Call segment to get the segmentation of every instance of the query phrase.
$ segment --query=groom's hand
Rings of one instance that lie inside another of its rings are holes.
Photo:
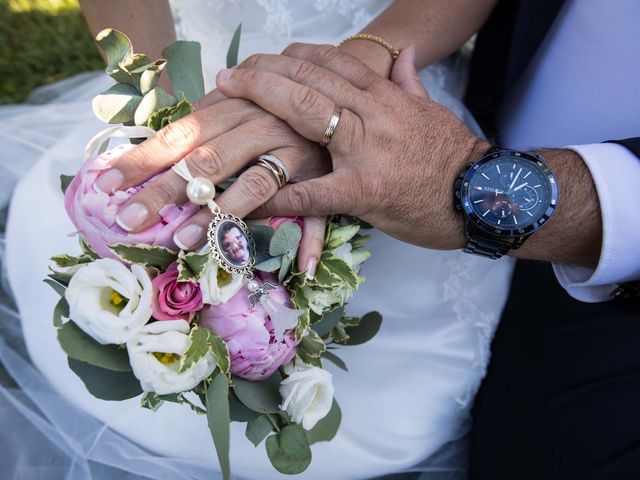
[[[334,172],[326,176],[286,186],[255,213],[259,216],[278,214],[296,215],[346,213],[359,216],[380,229],[402,240],[433,248],[454,249],[465,245],[462,216],[454,208],[453,183],[466,164],[477,159],[489,148],[489,144],[479,139],[448,110],[428,98],[415,74],[412,49],[405,51],[397,61],[391,77],[401,86],[379,76],[355,58],[334,47],[302,44],[293,44],[280,55],[254,55],[236,69],[221,71],[217,79],[218,89],[228,97],[242,97],[250,100],[287,122],[300,134],[319,143],[336,106],[342,108],[341,118],[328,147],[333,162]]]

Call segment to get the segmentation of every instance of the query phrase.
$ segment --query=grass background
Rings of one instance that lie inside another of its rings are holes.
[[[102,69],[104,65],[79,8],[77,0],[0,0],[0,104],[23,102],[35,87],[51,83],[81,72]]]

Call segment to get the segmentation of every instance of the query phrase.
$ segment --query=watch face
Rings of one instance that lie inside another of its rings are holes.
[[[558,192],[556,181],[550,170],[542,160],[526,153],[510,151],[502,151],[485,157],[471,167],[462,180],[461,199],[464,210],[472,221],[481,228],[493,234],[504,236],[517,236],[531,233],[541,227],[551,216],[557,204]]]

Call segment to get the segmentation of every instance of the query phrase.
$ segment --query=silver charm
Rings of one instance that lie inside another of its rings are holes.
[[[249,281],[248,288],[251,293],[248,298],[251,308],[254,308],[257,303],[260,303],[265,309],[271,320],[275,337],[278,341],[282,339],[286,330],[297,328],[299,316],[303,313],[303,310],[292,309],[280,303],[270,296],[269,291],[277,289],[277,286],[265,281],[261,286],[257,281],[253,279]]]
[[[225,271],[246,276],[252,278],[252,268],[255,262],[255,245],[250,231],[245,222],[233,215],[216,211],[209,226],[207,236],[211,254],[215,262]]]

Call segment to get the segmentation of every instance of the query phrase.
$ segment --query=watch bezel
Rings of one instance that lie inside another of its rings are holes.
[[[462,209],[466,216],[472,223],[483,231],[493,236],[511,238],[530,235],[544,226],[554,213],[558,203],[559,193],[556,179],[554,175],[542,158],[523,152],[512,150],[501,150],[484,156],[470,167],[464,174],[461,180],[460,191],[460,200]],[[551,197],[549,206],[543,214],[530,225],[524,228],[512,229],[501,229],[484,221],[473,209],[469,197],[469,187],[471,180],[476,174],[479,168],[484,164],[502,157],[515,157],[535,163],[540,170],[547,178],[550,185]]]

